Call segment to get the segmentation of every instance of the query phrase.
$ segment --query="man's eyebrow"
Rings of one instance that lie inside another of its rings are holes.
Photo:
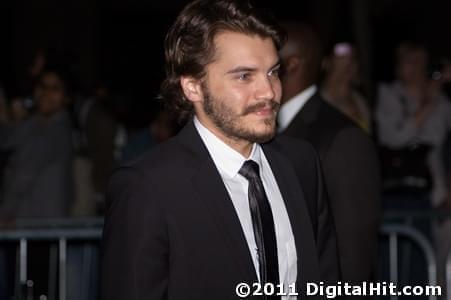
[[[244,72],[254,72],[258,70],[258,68],[254,67],[242,66],[238,66],[226,72],[226,74],[232,74]],[[279,59],[274,65],[269,68],[269,70],[273,70],[277,68],[280,68],[281,64],[281,60]]]
[[[254,72],[258,69],[254,67],[239,66],[237,67],[232,69],[226,72],[226,74],[232,74],[244,72]]]

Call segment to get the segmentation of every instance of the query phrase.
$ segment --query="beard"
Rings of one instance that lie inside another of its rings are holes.
[[[209,116],[213,123],[229,138],[233,140],[245,140],[254,143],[264,143],[272,139],[276,132],[276,116],[281,104],[273,100],[264,101],[247,106],[241,113],[234,110],[233,107],[227,105],[227,100],[214,97],[210,92],[207,86],[202,86],[202,89],[204,97],[203,108],[206,115]],[[260,110],[265,107],[270,107],[273,112],[273,116],[263,120],[264,126],[264,130],[257,130],[255,124],[246,123],[245,118],[248,115]]]

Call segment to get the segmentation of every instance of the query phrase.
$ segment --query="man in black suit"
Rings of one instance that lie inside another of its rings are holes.
[[[236,288],[239,283],[283,283],[286,290],[291,283],[297,283],[301,296],[307,282],[338,279],[336,249],[332,224],[328,215],[322,187],[319,163],[314,150],[308,143],[297,141],[274,141],[266,144],[275,134],[276,117],[281,97],[281,85],[278,75],[280,64],[277,50],[281,42],[279,28],[269,20],[259,15],[247,2],[231,0],[196,0],[185,7],[168,33],[165,46],[167,77],[162,87],[162,97],[187,124],[177,136],[155,148],[136,161],[117,170],[112,177],[108,193],[103,242],[102,281],[102,296],[104,300],[127,299],[237,299]],[[292,164],[283,154],[288,144],[302,155]],[[293,164],[303,166],[296,173]]]
[[[280,52],[285,71],[282,80],[283,91],[282,106],[278,117],[279,125],[278,131],[285,135],[306,139],[311,142],[319,153],[336,229],[342,281],[359,282],[371,279],[375,257],[377,233],[380,215],[379,200],[379,175],[377,154],[370,138],[343,114],[324,101],[315,84],[320,70],[322,57],[319,37],[311,27],[304,24],[288,23],[284,25],[289,39]]]

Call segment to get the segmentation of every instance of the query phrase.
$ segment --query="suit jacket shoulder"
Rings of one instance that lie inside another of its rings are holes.
[[[325,181],[336,228],[341,268],[343,279],[352,282],[357,282],[370,279],[374,256],[374,252],[380,211],[379,202],[379,165],[376,150],[372,141],[360,128],[344,115],[323,100],[318,92],[309,100],[284,133],[293,137],[306,139],[311,142],[320,155]]]
[[[309,99],[303,108],[284,132],[287,135],[298,138],[304,138],[311,142],[323,159],[332,144],[339,134],[341,134],[340,138],[346,138],[349,132],[352,138],[351,142],[355,140],[363,140],[369,143],[372,143],[368,136],[352,121],[335,108],[326,102],[318,92]]]

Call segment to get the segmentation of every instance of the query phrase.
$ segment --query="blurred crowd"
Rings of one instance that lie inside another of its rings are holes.
[[[350,43],[336,43],[324,60],[323,65],[322,93],[325,99],[339,110],[350,118],[372,137],[378,145],[383,179],[382,194],[388,197],[394,196],[398,199],[404,196],[411,198],[427,198],[418,209],[433,208],[451,208],[451,171],[449,162],[451,155],[450,143],[451,137],[451,62],[446,58],[432,58],[423,45],[411,42],[401,42],[394,51],[395,63],[393,67],[394,81],[376,83],[373,94],[365,89],[360,73],[358,50]]]
[[[144,152],[175,135],[183,124],[177,123],[177,118],[160,103],[157,96],[138,99],[151,104],[136,107],[132,94],[118,88],[118,84],[108,79],[100,80],[89,92],[78,87],[75,74],[62,57],[55,57],[51,51],[39,50],[23,79],[14,88],[0,84],[0,228],[13,227],[19,218],[57,218],[87,216],[103,216],[105,192],[111,172],[117,166],[137,158]],[[324,99],[360,127],[378,146],[382,178],[382,204],[384,212],[395,212],[407,215],[419,212],[431,212],[431,217],[412,221],[412,225],[432,241],[436,241],[437,257],[440,265],[444,265],[451,246],[451,218],[441,218],[451,212],[451,61],[444,57],[432,58],[424,45],[411,42],[402,42],[394,50],[393,81],[367,83],[362,74],[359,49],[350,42],[336,42],[326,49],[317,86]],[[409,265],[418,258],[414,254],[404,262]],[[417,273],[409,269],[413,277]]]
[[[17,84],[20,88],[11,89],[0,85],[0,176],[1,180],[0,207],[0,221],[3,226],[12,226],[17,218],[42,217],[94,216],[103,214],[103,200],[109,176],[114,167],[133,159],[156,144],[167,139],[176,133],[178,128],[171,115],[156,101],[147,106],[151,111],[146,112],[138,111],[130,93],[117,90],[109,80],[99,81],[89,94],[78,90],[74,75],[62,60],[52,58],[47,51],[38,51],[33,62],[24,78],[24,82]],[[142,99],[149,102],[153,99]]]
[[[46,51],[38,51],[23,80],[15,90],[0,85],[0,174],[1,178],[0,217],[3,226],[11,225],[18,217],[45,217],[94,216],[103,214],[103,199],[109,175],[115,166],[139,156],[143,152],[176,134],[181,124],[176,124],[176,118],[154,99],[140,99],[154,104],[143,122],[135,122],[143,113],[130,108],[132,102],[127,94],[117,91],[114,84],[107,80],[99,81],[89,94],[78,91],[73,75],[64,62],[55,60]],[[379,144],[383,181],[383,192],[389,196],[398,195],[416,196],[417,202],[389,201],[385,208],[403,209],[414,206],[418,209],[451,208],[451,151],[450,147],[451,105],[448,94],[451,83],[451,64],[446,58],[432,59],[423,45],[407,42],[400,43],[394,52],[396,64],[392,67],[395,77],[393,82],[373,84],[377,88],[369,89],[362,78],[358,50],[352,43],[340,42],[331,46],[323,59],[321,80],[318,84],[325,100],[351,119]]]

